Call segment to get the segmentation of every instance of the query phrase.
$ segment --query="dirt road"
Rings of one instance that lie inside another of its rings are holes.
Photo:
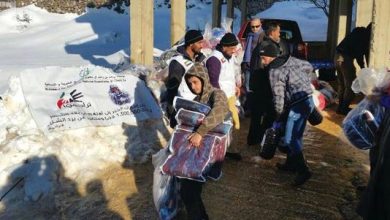
[[[235,219],[360,219],[355,213],[354,209],[358,200],[356,186],[364,184],[367,180],[369,166],[367,152],[360,151],[344,143],[340,137],[341,131],[340,125],[343,118],[329,111],[323,123],[316,127],[308,127],[305,134],[304,143],[306,157],[313,172],[313,177],[303,186],[299,188],[290,187],[290,183],[295,176],[275,170],[275,164],[283,159],[284,155],[278,153],[271,161],[265,161],[256,156],[258,149],[254,146],[249,147],[245,144],[249,120],[244,118],[241,131],[235,134],[233,144],[242,147],[243,161],[234,161],[227,159],[223,167],[224,175],[222,179],[216,182],[210,181],[205,185],[203,193],[206,208],[211,219]],[[12,219],[38,218],[49,219],[158,219],[153,203],[152,192],[152,180],[153,168],[151,162],[141,165],[114,165],[106,170],[99,178],[79,187],[70,180],[66,180],[55,196],[52,208],[32,206],[9,215]]]

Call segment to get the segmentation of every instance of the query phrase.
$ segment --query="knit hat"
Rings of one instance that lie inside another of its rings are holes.
[[[278,46],[274,43],[269,41],[265,41],[261,43],[259,50],[259,54],[260,56],[277,57],[280,55],[280,50]]]
[[[231,33],[226,33],[222,38],[220,41],[220,45],[225,46],[236,46],[238,43],[237,39],[235,35]]]
[[[204,39],[202,33],[200,31],[196,30],[190,30],[186,32],[185,37],[185,45],[189,45],[197,42]]]

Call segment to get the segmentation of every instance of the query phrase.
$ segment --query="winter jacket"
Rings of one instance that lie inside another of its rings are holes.
[[[229,112],[227,102],[227,98],[225,94],[221,89],[213,88],[210,82],[209,77],[206,69],[200,64],[196,64],[186,73],[186,80],[190,76],[195,76],[201,79],[203,83],[203,89],[201,94],[196,96],[194,100],[199,102],[210,106],[211,110],[196,131],[198,133],[203,136],[209,131],[215,127],[219,124],[222,123]]]
[[[311,82],[309,77],[309,73],[313,72],[313,68],[309,62],[294,57],[288,56],[290,57],[277,57],[274,61],[270,63],[269,68],[269,76],[270,84],[272,89],[275,109],[277,116],[279,116],[290,106],[296,103],[305,99],[313,93],[311,86]]]
[[[251,32],[247,34],[245,50],[243,60],[242,62],[248,63],[249,65],[252,54],[252,52],[259,42],[261,42],[265,36],[264,31],[262,30],[256,33]]]
[[[247,35],[245,51],[244,52],[243,60],[241,64],[241,69],[242,73],[245,73],[246,71],[250,71],[250,65],[253,55],[253,53],[257,45],[261,43],[265,37],[265,35],[264,31],[262,31],[258,33],[250,33]]]
[[[267,36],[265,36],[263,41],[270,41],[274,43],[279,48],[280,52],[279,56],[289,56],[291,53],[291,51],[288,44],[284,39],[280,38],[280,40],[281,41],[277,42]]]
[[[365,67],[364,62],[364,55],[366,58],[366,60],[368,64],[369,46],[369,45],[371,30],[364,27],[357,27],[342,40],[336,48],[337,53],[339,53],[343,55],[346,55],[356,60],[360,67],[363,68]]]
[[[186,53],[184,45],[183,46],[179,46],[177,49],[178,55],[176,56],[181,56],[182,60],[185,62],[181,62],[177,60],[174,56],[169,64],[169,69],[168,78],[165,85],[166,85],[167,91],[167,101],[170,106],[173,104],[173,100],[176,95],[177,95],[179,86],[182,81],[182,79],[184,75],[189,68],[186,66],[192,66],[194,62],[202,62],[205,58],[205,56],[201,53],[200,53],[195,56],[195,60],[191,60],[191,59],[187,53]]]

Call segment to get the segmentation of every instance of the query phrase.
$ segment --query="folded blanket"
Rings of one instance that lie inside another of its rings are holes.
[[[161,167],[162,172],[165,174],[176,176],[180,178],[186,178],[204,182],[207,176],[217,180],[221,174],[220,164],[223,160],[226,153],[226,148],[230,143],[232,123],[229,121],[222,123],[210,131],[203,137],[201,145],[198,147],[194,147],[189,143],[188,138],[200,124],[210,110],[209,106],[207,112],[204,104],[193,101],[181,99],[176,99],[175,106],[178,111],[176,117],[178,123],[173,133],[169,144],[170,154],[165,162]]]

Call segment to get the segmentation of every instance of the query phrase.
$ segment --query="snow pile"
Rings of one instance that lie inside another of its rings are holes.
[[[162,121],[144,121],[137,125],[133,124],[119,126],[101,127],[91,127],[59,132],[53,132],[46,135],[38,129],[29,111],[24,99],[19,77],[11,77],[9,84],[10,88],[5,94],[0,102],[0,158],[0,190],[0,194],[4,194],[9,187],[3,187],[23,177],[25,182],[24,186],[25,198],[34,201],[52,191],[51,187],[55,184],[56,176],[60,176],[61,172],[77,182],[87,182],[112,163],[121,164],[126,160],[131,163],[145,162],[150,156],[164,145],[169,137],[169,132]],[[54,154],[58,161],[52,159]]]

